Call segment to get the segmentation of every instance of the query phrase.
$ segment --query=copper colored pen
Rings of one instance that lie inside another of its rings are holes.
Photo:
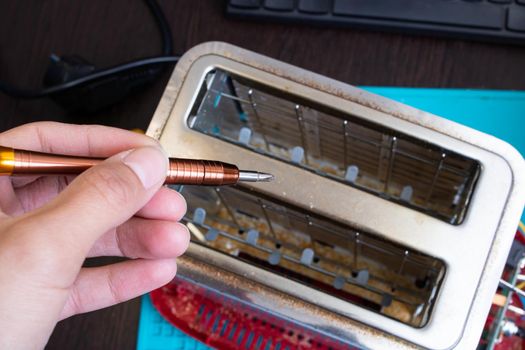
[[[273,175],[254,171],[239,170],[235,165],[213,160],[205,160],[170,158],[168,171],[165,183],[170,184],[193,185],[208,185],[212,186],[231,185],[240,182],[267,182],[273,180]],[[14,149],[0,146],[0,175],[14,176],[21,175],[73,175],[78,174],[103,161],[103,158],[96,158],[49,154],[38,152]]]

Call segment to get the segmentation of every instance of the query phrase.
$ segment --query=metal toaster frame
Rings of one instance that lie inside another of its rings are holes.
[[[179,272],[221,291],[246,298],[253,304],[327,333],[340,340],[366,348],[381,349],[390,348],[466,349],[476,347],[522,210],[525,197],[525,168],[522,156],[509,145],[493,137],[413,108],[261,55],[225,43],[211,42],[197,46],[186,53],[176,67],[149,127],[148,134],[158,140],[171,156],[216,159],[237,164],[242,168],[272,172],[278,180],[271,184],[256,184],[251,187],[267,196],[285,201],[292,205],[344,223],[441,260],[446,264],[446,272],[430,317],[424,327],[416,328],[354,305],[322,292],[193,243],[186,256],[179,260]],[[479,162],[481,170],[464,219],[460,224],[455,225],[315,173],[193,130],[188,127],[188,118],[207,72],[218,68],[248,79],[339,110],[370,122],[386,126],[402,133],[458,153]]]

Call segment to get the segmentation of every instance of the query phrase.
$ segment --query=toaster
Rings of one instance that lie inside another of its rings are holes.
[[[222,187],[177,186],[188,202],[188,211],[183,220],[193,235],[187,254],[179,259],[179,278],[261,311],[292,322],[349,348],[372,349],[474,349],[479,339],[525,202],[525,165],[522,156],[505,142],[467,127],[294,66],[224,43],[211,41],[192,48],[179,60],[146,133],[157,139],[171,156],[219,160],[274,174],[274,182]]]

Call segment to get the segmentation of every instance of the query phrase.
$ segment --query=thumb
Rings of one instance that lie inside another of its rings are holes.
[[[168,166],[168,158],[160,148],[154,147],[144,147],[120,153],[91,168],[77,177],[65,190],[52,201],[31,215],[43,230],[49,240],[49,235],[60,242],[64,243],[63,247],[77,247],[83,255],[87,252],[100,235],[126,221],[145,205],[162,185],[166,177]]]

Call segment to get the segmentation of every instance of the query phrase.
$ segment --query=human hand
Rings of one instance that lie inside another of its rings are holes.
[[[189,243],[189,235],[186,227],[176,222],[185,214],[186,204],[180,193],[162,187],[167,171],[168,161],[157,142],[148,137],[117,129],[99,126],[80,126],[43,122],[22,126],[0,134],[0,145],[17,148],[54,153],[100,157],[114,156],[76,177],[0,177],[0,349],[43,349],[57,321],[72,315],[102,308],[133,298],[168,283],[176,273],[175,258],[185,251]],[[85,258],[96,256],[124,256],[134,259],[110,265],[93,268],[82,268]]]

